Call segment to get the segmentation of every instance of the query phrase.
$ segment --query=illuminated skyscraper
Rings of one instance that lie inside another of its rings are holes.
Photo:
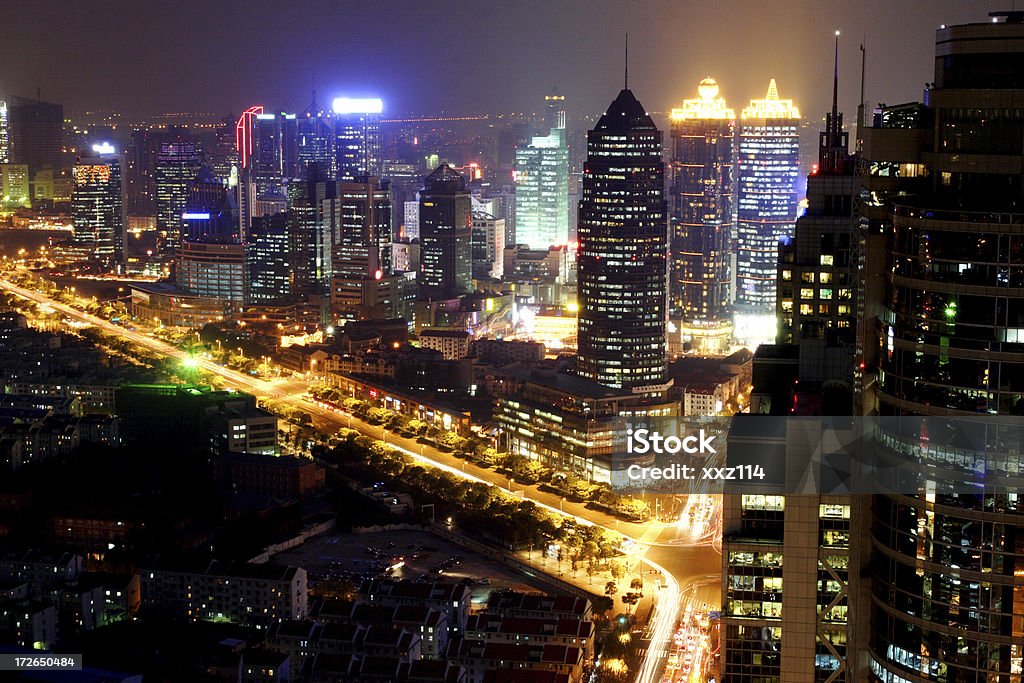
[[[670,314],[685,324],[711,325],[727,320],[729,310],[730,265],[733,201],[733,146],[735,134],[735,113],[719,95],[719,85],[708,77],[698,85],[698,98],[685,100],[682,108],[671,110],[672,142],[670,192],[671,250],[670,286]]]
[[[867,524],[857,497],[846,495],[784,495],[780,488],[775,495],[730,494],[723,497],[723,550],[724,566],[722,637],[723,680],[736,682],[837,683],[862,679],[853,674],[860,658],[847,656],[859,646],[852,631],[861,620],[855,620],[863,559],[868,551],[862,535]],[[779,266],[779,332],[776,345],[761,345],[754,358],[752,411],[778,415],[850,415],[852,404],[853,279],[856,273],[852,203],[858,183],[838,107],[838,67],[833,81],[833,106],[820,139],[818,171],[808,178],[809,211],[797,221],[795,239],[782,245]],[[800,437],[795,421],[791,432],[756,435],[757,451],[796,449],[816,435],[813,427]]]
[[[157,154],[154,175],[156,195],[157,228],[160,239],[159,248],[166,254],[170,255],[180,242],[184,226],[183,215],[190,187],[197,177],[202,164],[202,156],[195,142],[180,137],[174,141],[162,142]]]
[[[420,225],[421,263],[418,279],[420,299],[445,299],[472,292],[472,264],[471,241],[472,222],[470,193],[466,188],[465,179],[446,164],[441,164],[427,178],[420,194]]]
[[[289,226],[290,219],[286,212],[254,218],[245,252],[248,273],[247,302],[254,305],[267,305],[287,302],[295,296],[293,246]]]
[[[252,152],[249,167],[255,178],[271,182],[275,180],[280,181],[283,174],[282,128],[280,115],[271,113],[259,113],[254,118],[252,132]]]
[[[866,408],[882,415],[930,416],[932,426],[952,416],[967,416],[982,429],[954,445],[945,446],[938,428],[900,445],[931,473],[915,495],[877,495],[872,499],[870,538],[874,558],[870,597],[869,681],[1015,682],[1024,676],[1024,502],[1014,481],[1020,474],[1020,437],[994,438],[1001,424],[1019,425],[1024,409],[1024,244],[1020,227],[1024,222],[1024,70],[1024,12],[997,12],[990,21],[941,27],[935,32],[935,75],[922,106],[881,109],[872,127],[863,129],[865,183],[875,190],[865,195],[865,322]],[[979,466],[985,468],[985,481],[958,493],[958,482],[976,479]],[[994,476],[1009,466],[1014,474]]]
[[[383,104],[379,98],[360,99],[343,97],[334,99],[333,106],[335,169],[337,180],[349,180],[368,175],[381,176],[379,127]]]
[[[98,145],[94,147],[95,156],[79,158],[73,169],[74,185],[72,196],[72,211],[73,227],[72,244],[75,250],[83,256],[100,263],[107,268],[114,268],[124,263],[124,245],[126,222],[126,202],[124,182],[124,158]]]
[[[0,101],[0,164],[5,164],[10,163],[9,150],[9,138],[8,115],[8,109],[5,101]]]
[[[782,242],[778,270],[778,294],[776,310],[778,323],[777,343],[799,345],[799,384],[829,381],[835,388],[840,382],[849,392],[853,389],[858,267],[857,242],[853,209],[854,199],[859,193],[859,181],[855,174],[855,163],[848,150],[849,134],[843,130],[843,116],[838,107],[838,38],[837,34],[832,110],[826,114],[826,128],[819,136],[819,154],[816,169],[807,179],[808,211],[797,220],[793,239]]]
[[[325,177],[334,177],[334,138],[331,119],[317,106],[314,92],[313,102],[297,119],[297,177],[306,178],[309,166],[318,165]]]
[[[391,275],[391,193],[388,183],[371,176],[337,183],[337,196],[323,201],[323,218],[325,230],[332,235],[332,250],[330,288],[332,320],[336,321],[399,317],[404,313],[402,296],[404,277]]]
[[[546,110],[545,123],[550,127],[547,135],[533,137],[530,144],[516,149],[515,177],[516,181],[515,207],[516,223],[516,242],[537,249],[545,249],[553,245],[566,244],[569,237],[569,211],[568,196],[569,162],[565,125],[564,96],[554,94],[545,97]]]
[[[750,105],[743,110],[738,135],[737,166],[737,264],[735,301],[741,312],[772,317],[774,312],[776,297],[776,269],[779,241],[792,237],[798,204],[796,184],[799,172],[799,111],[792,101],[780,99],[776,83],[772,78],[765,98],[751,100]]]
[[[609,388],[629,390],[636,394],[657,393],[665,389],[667,308],[667,244],[668,232],[662,156],[662,134],[630,90],[622,90],[588,136],[588,152],[579,211],[578,291],[579,311],[578,340],[578,373]]]

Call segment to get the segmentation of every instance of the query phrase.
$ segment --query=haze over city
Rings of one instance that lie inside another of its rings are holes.
[[[778,78],[781,91],[816,118],[829,107],[829,42],[834,28],[843,31],[841,108],[853,112],[859,92],[861,41],[868,47],[866,99],[894,103],[918,99],[932,68],[930,49],[938,24],[969,21],[1005,5],[991,0],[926,0],[845,2],[841,0],[700,1],[690,0],[529,0],[501,3],[464,1],[367,3],[323,1],[293,4],[257,0],[244,5],[196,0],[153,4],[120,1],[94,4],[62,0],[27,4],[8,15],[0,28],[0,93],[34,96],[38,86],[44,99],[63,102],[71,114],[106,109],[129,117],[181,110],[219,114],[238,112],[256,101],[287,110],[303,110],[314,86],[326,102],[335,94],[382,96],[389,113],[471,113],[536,111],[538,98],[556,85],[567,98],[571,115],[598,115],[607,104],[607,92],[621,84],[624,33],[631,33],[631,85],[651,111],[666,111],[691,92],[694,83],[710,74],[722,84],[724,97],[735,107],[763,94],[769,78]]]
[[[1024,683],[1024,12],[1014,0],[905,2],[871,0],[439,2],[27,3],[0,23],[0,672],[26,683]]]

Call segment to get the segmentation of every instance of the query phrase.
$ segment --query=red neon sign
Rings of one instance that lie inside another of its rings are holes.
[[[264,107],[261,105],[256,105],[243,112],[236,125],[236,148],[239,154],[240,164],[241,168],[246,168],[253,151],[253,142],[252,138],[253,120],[257,115],[264,113]]]

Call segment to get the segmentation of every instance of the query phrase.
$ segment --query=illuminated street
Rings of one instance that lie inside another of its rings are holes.
[[[713,544],[721,524],[719,498],[703,495],[687,500],[677,522],[640,524],[623,521],[612,516],[563,499],[556,493],[541,491],[535,486],[517,486],[515,491],[551,512],[570,516],[582,523],[603,526],[637,542],[642,554],[638,554],[651,573],[664,576],[664,586],[654,591],[656,607],[652,621],[646,628],[650,641],[637,681],[658,681],[670,652],[681,613],[680,596],[697,596],[717,610],[719,598],[717,579],[722,556]],[[309,413],[316,428],[331,434],[343,426],[355,429],[370,437],[381,439],[415,458],[424,460],[454,475],[496,486],[505,486],[509,483],[505,475],[466,462],[454,455],[394,434],[351,415],[309,399],[306,393],[308,382],[297,377],[265,381],[190,354],[136,330],[131,330],[51,299],[38,292],[21,287],[6,280],[0,280],[1,288],[59,312],[77,324],[90,324],[155,352],[180,359],[223,378],[229,387],[250,392],[259,397],[277,399]]]

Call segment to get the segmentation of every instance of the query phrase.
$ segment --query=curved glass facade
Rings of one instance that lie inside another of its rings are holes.
[[[884,293],[877,309],[877,410],[882,415],[1024,415],[1024,198],[1021,163],[1024,158],[1024,106],[1019,76],[1007,77],[1021,58],[1024,23],[1012,21],[949,27],[937,31],[936,88],[930,91],[927,104],[934,122],[931,134],[922,139],[921,171],[929,187],[916,196],[899,198],[889,208],[888,254],[875,272],[885,280]],[[869,670],[871,680],[890,682],[1021,683],[1024,651],[1024,504],[1018,493],[998,487],[999,476],[987,476],[975,495],[954,495],[946,484],[992,447],[988,441],[970,443],[965,451],[939,453],[924,432],[918,439],[921,461],[935,476],[916,496],[876,496],[872,499]],[[1020,472],[1020,443],[999,444],[1001,468]],[[993,434],[994,417],[982,423],[987,434]],[[908,444],[890,443],[899,450]]]

